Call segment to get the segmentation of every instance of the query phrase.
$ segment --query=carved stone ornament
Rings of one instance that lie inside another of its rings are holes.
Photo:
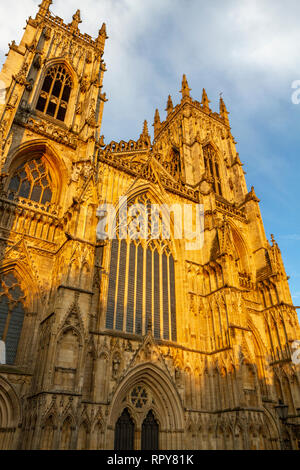
[[[206,181],[202,181],[200,184],[200,192],[205,195],[209,194],[211,190],[211,185]]]

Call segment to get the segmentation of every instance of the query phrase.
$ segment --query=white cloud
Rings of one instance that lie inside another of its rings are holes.
[[[145,117],[152,122],[154,111],[157,106],[163,115],[168,93],[172,93],[175,103],[179,100],[180,79],[183,73],[187,73],[194,98],[201,99],[202,86],[207,88],[213,106],[216,110],[219,92],[223,91],[229,110],[233,107],[232,116],[239,115],[246,121],[254,116],[262,115],[266,118],[276,115],[275,108],[281,100],[290,100],[292,81],[300,77],[297,45],[300,41],[300,31],[298,24],[300,5],[298,1],[275,2],[271,0],[226,0],[226,2],[199,0],[87,0],[82,4],[77,0],[54,0],[51,10],[68,22],[77,8],[81,7],[83,20],[81,30],[95,36],[102,22],[106,20],[109,37],[106,47],[105,56],[108,70],[105,76],[104,87],[109,99],[105,107],[103,129],[108,139],[136,137]],[[35,15],[40,0],[13,0],[0,3],[1,30],[0,37],[0,60],[7,51],[7,43],[13,39],[20,40],[26,17]],[[258,144],[260,139],[256,129],[252,129]]]

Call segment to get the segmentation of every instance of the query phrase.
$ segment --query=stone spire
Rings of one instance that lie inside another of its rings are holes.
[[[96,43],[98,47],[99,47],[103,50],[104,50],[105,40],[108,39],[106,28],[106,23],[103,23],[99,31],[98,36],[96,39]]]
[[[171,97],[171,95],[169,95],[168,98],[166,112],[167,110],[167,116],[169,116],[169,115],[173,110],[173,103]]]
[[[156,109],[154,119],[154,124],[159,124],[160,126],[161,122],[160,119],[160,115],[158,109]]]
[[[151,144],[151,140],[150,135],[148,129],[148,125],[147,120],[145,120],[143,126],[143,130],[140,136],[139,141],[140,142],[141,142],[147,147],[149,147]]]
[[[182,84],[182,88],[180,92],[182,93],[182,99],[187,98],[185,97],[190,97],[190,93],[191,89],[189,87],[187,79],[185,74],[183,75]]]
[[[227,110],[226,106],[222,97],[222,95],[220,95],[220,115],[223,119],[225,123],[225,124],[229,125],[229,117],[228,119],[229,112]]]
[[[103,37],[104,39],[108,39],[107,33],[106,30],[106,23],[104,22],[101,27],[98,34],[98,37]]]
[[[70,24],[73,29],[76,30],[78,29],[80,23],[82,23],[80,10],[78,9],[75,14],[74,14],[72,18],[73,18],[71,24]]]
[[[207,94],[204,88],[203,87],[202,99],[201,104],[203,108],[203,109],[205,112],[209,112],[211,111],[209,107],[210,100],[209,102],[207,95]]]
[[[154,138],[156,138],[156,136],[160,128],[161,124],[160,115],[158,109],[156,109],[154,119],[154,125],[153,123],[154,131]]]
[[[147,137],[149,136],[148,125],[147,120],[145,120],[143,125],[143,129],[142,136]]]
[[[274,234],[271,234],[271,238],[272,246],[276,246],[277,244],[275,239]]]
[[[255,201],[255,202],[259,203],[260,201],[256,195],[255,191],[253,186],[252,185],[251,190],[245,197],[245,202],[247,202],[251,200]]]
[[[52,0],[42,0],[42,2],[39,6],[39,10],[38,14],[41,16],[45,17],[46,15],[49,11],[50,5],[53,3]]]

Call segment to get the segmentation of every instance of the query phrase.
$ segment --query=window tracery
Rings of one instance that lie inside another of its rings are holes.
[[[46,74],[37,104],[35,108],[43,113],[64,122],[72,88],[72,81],[70,75],[64,65],[59,64],[49,68]]]
[[[118,237],[111,242],[111,258],[106,315],[106,328],[142,335],[151,329],[156,338],[177,341],[176,313],[175,274],[175,264],[170,243],[166,238],[166,227],[159,216],[151,225],[151,202],[145,194],[137,197],[131,204],[141,204],[148,216],[148,223],[145,229],[147,237],[134,239],[129,223],[128,230],[128,237],[124,239]],[[153,239],[153,226],[157,234],[157,238]]]
[[[13,200],[18,197],[30,200],[44,205],[51,202],[53,193],[53,181],[47,164],[45,159],[42,155],[41,157],[29,160],[24,163],[17,168],[10,182],[8,190],[8,198]]]
[[[140,409],[144,407],[147,404],[148,400],[148,394],[146,390],[146,389],[141,386],[137,386],[132,390],[130,396],[131,402],[135,408]]]

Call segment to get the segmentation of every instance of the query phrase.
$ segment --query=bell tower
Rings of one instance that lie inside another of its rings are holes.
[[[239,204],[243,201],[247,191],[244,173],[235,145],[236,143],[232,135],[226,106],[221,95],[219,113],[211,111],[210,101],[204,88],[201,102],[192,99],[186,75],[183,75],[181,93],[181,102],[174,107],[172,99],[169,95],[166,109],[167,113],[166,120],[161,122],[158,110],[156,110],[154,121],[154,144],[158,151],[164,155],[164,160],[169,158],[169,154],[176,153],[181,167],[181,179],[186,184],[194,186],[200,184],[200,189],[203,188],[204,192],[212,192],[225,198],[230,202]]]
[[[80,10],[77,10],[69,24],[65,24],[61,18],[52,15],[50,8],[52,0],[42,0],[35,18],[28,18],[23,38],[18,46],[13,40],[0,76],[1,81],[5,84],[6,94],[5,105],[0,105],[1,167],[14,147],[32,139],[36,139],[42,136],[76,151],[76,156],[79,160],[94,159],[95,146],[100,138],[100,134],[103,108],[106,97],[102,90],[105,65],[103,58],[105,42],[107,38],[106,27],[104,22],[95,41],[87,34],[82,34],[79,28],[81,21]]]
[[[53,390],[70,391],[65,406],[74,396],[82,398],[82,377],[79,371],[89,323],[94,316],[92,309],[94,270],[98,273],[98,252],[102,249],[96,246],[96,211],[101,184],[98,180],[96,155],[102,144],[101,130],[102,116],[106,96],[103,90],[103,79],[106,68],[103,57],[107,36],[105,22],[101,26],[95,39],[79,30],[82,22],[80,10],[75,11],[69,23],[51,13],[52,0],[42,0],[35,18],[28,18],[21,43],[11,42],[5,63],[0,74],[0,80],[5,89],[5,99],[0,106],[0,228],[1,232],[0,255],[0,284],[8,290],[4,296],[10,313],[5,325],[0,320],[0,340],[5,343],[7,376],[8,382],[16,366],[24,375],[29,369],[37,376],[29,385],[36,398],[41,390],[45,391],[45,410],[51,402]],[[4,446],[15,447],[27,445],[43,447],[47,441],[40,443],[38,434],[28,443],[23,430],[10,437]],[[19,298],[14,300],[9,291],[16,286]],[[29,409],[35,409],[37,403],[35,398],[28,401]],[[67,435],[70,421],[66,420]],[[19,423],[8,423],[9,428]]]

